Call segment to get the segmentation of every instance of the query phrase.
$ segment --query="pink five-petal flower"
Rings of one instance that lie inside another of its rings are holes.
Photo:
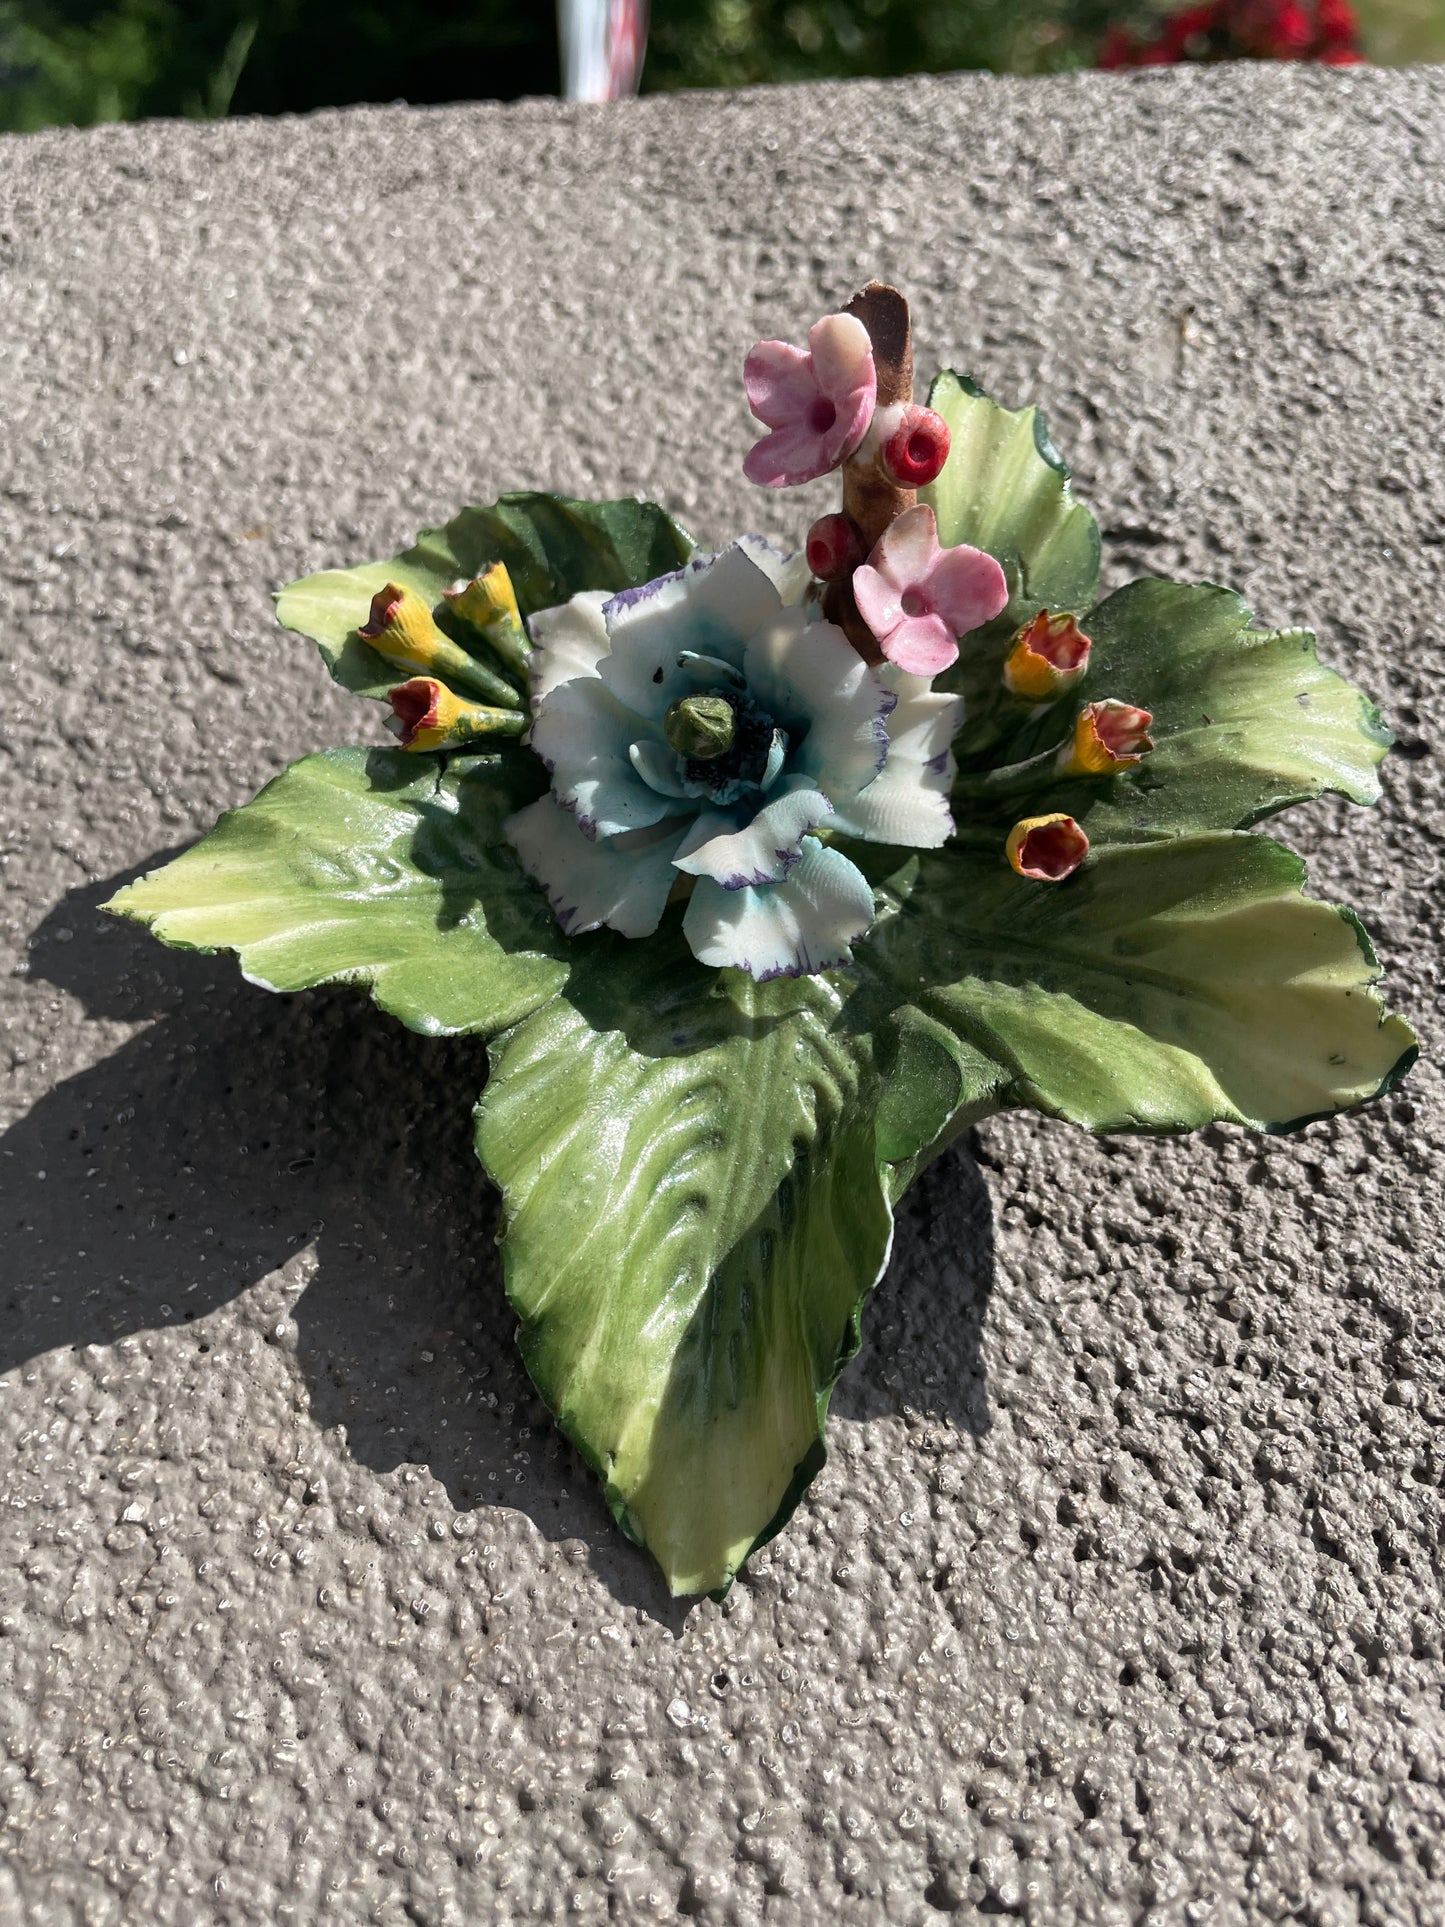
[[[931,676],[950,666],[958,656],[958,638],[997,615],[1009,601],[1004,572],[994,557],[964,544],[941,550],[933,508],[919,504],[894,520],[876,544],[868,562],[853,572],[853,590],[858,609],[888,660],[909,674]]]
[[[827,315],[810,329],[808,352],[774,339],[757,343],[743,365],[745,389],[751,412],[771,431],[754,445],[743,462],[749,480],[766,487],[790,486],[810,481],[835,469],[861,442],[871,422],[876,400],[876,376],[870,338],[862,322],[850,314]]]

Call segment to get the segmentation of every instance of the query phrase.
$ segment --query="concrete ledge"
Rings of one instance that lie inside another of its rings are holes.
[[[808,507],[745,489],[739,356],[760,332],[790,334],[875,271],[913,294],[922,367],[957,364],[1006,401],[1039,398],[1105,530],[1109,581],[1151,571],[1234,583],[1269,621],[1313,621],[1329,658],[1378,694],[1402,741],[1378,812],[1301,811],[1284,832],[1371,925],[1400,1005],[1438,1050],[1445,77],[1254,70],[1027,83],[981,77],[564,108],[353,111],[291,122],[125,128],[0,142],[0,550],[5,558],[3,1105],[0,1319],[0,1917],[50,1926],[664,1920],[920,1923],[983,1911],[1043,1923],[1434,1922],[1445,1872],[1440,1575],[1443,1093],[1430,1061],[1388,1102],[1286,1140],[1094,1141],[1030,1117],[992,1122],[920,1187],[836,1407],[831,1464],[725,1605],[671,1606],[550,1429],[514,1358],[466,1127],[479,1050],[416,1043],[342,993],[278,1000],[95,916],[117,876],[187,839],[299,752],[369,726],[268,614],[270,589],[321,563],[385,553],[459,504],[514,486],[656,493],[708,540],[749,525],[796,538]]]

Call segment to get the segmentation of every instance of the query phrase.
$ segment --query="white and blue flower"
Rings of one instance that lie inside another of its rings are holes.
[[[758,980],[817,972],[844,965],[875,917],[873,891],[856,864],[823,838],[839,835],[920,847],[939,847],[953,830],[948,804],[959,703],[890,665],[869,668],[838,629],[803,604],[810,576],[803,556],[787,558],[750,536],[635,590],[584,594],[533,617],[532,746],[552,774],[551,793],[510,817],[505,829],[525,868],[543,886],[563,931],[573,935],[605,926],[634,939],[655,932],[671,896],[688,892],[683,928],[692,952],[704,965],[741,967]]]

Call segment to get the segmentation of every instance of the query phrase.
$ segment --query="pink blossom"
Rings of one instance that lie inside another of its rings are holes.
[[[881,453],[882,465],[887,473],[902,489],[914,489],[926,486],[935,481],[945,465],[950,447],[950,432],[945,421],[931,409],[912,403],[879,413],[888,415]],[[875,416],[874,435],[880,432],[879,418]]]
[[[835,469],[860,444],[872,419],[876,398],[876,378],[870,338],[864,325],[854,316],[836,312],[811,327],[808,352],[777,340],[760,341],[748,354],[744,368],[745,389],[751,413],[771,431],[754,445],[743,462],[747,478],[764,487],[783,487],[810,481]]]
[[[896,519],[883,534],[867,562],[853,573],[853,590],[858,609],[888,659],[907,673],[929,676],[949,667],[958,656],[957,638],[995,617],[1008,603],[1008,589],[1002,569],[992,556],[964,544],[941,550],[933,508],[920,504]]]

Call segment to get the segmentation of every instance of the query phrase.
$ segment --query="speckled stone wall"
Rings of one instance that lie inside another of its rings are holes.
[[[1430,1923],[1445,1920],[1440,1239],[1445,1131],[1438,1048],[1445,76],[1256,69],[1033,83],[968,79],[656,100],[613,110],[361,111],[294,122],[117,129],[0,142],[0,486],[5,1134],[0,1141],[0,1920],[58,1927],[631,1921],[923,1923],[992,1913],[1037,1923]],[[1285,820],[1318,885],[1362,908],[1428,1058],[1387,1102],[1279,1141],[1219,1128],[1185,1143],[1100,1140],[1023,1116],[989,1123],[919,1185],[835,1408],[830,1465],[724,1604],[676,1605],[615,1529],[515,1363],[468,1126],[480,1048],[414,1040],[343,991],[278,1000],[95,914],[116,880],[187,840],[301,751],[375,726],[269,618],[268,591],[315,566],[393,552],[419,527],[510,485],[656,494],[708,540],[750,525],[796,537],[813,504],[744,489],[740,354],[761,333],[792,334],[874,272],[912,292],[921,366],[959,365],[1007,402],[1039,397],[1105,529],[1108,581],[1156,571],[1238,584],[1269,622],[1315,622],[1328,657],[1377,693],[1401,737],[1378,812],[1321,806]]]

